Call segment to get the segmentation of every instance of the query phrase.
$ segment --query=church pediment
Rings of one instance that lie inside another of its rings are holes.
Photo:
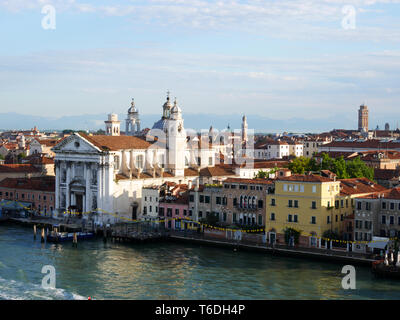
[[[68,152],[79,153],[98,153],[102,151],[98,148],[98,147],[87,141],[85,139],[78,135],[74,134],[64,139],[52,149],[56,153]]]

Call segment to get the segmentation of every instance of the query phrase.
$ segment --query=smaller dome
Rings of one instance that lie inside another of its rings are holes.
[[[171,111],[171,113],[181,113],[181,109],[180,108],[177,104],[177,101],[175,97],[174,105]]]
[[[132,99],[131,106],[128,110],[128,113],[137,113],[138,111],[136,108],[133,97]]]

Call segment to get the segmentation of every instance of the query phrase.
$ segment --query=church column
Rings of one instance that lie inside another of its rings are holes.
[[[66,177],[66,211],[70,210],[69,209],[71,196],[70,195],[70,191],[71,173],[71,167],[72,163],[71,161],[67,161],[66,164],[67,168]]]
[[[55,199],[55,210],[57,213],[60,207],[60,177],[61,173],[60,166],[60,162],[61,161],[57,160],[55,162],[55,178],[56,182]]]
[[[91,184],[92,168],[91,163],[86,163],[85,166],[85,179],[86,183],[85,202],[85,212],[89,212],[92,209],[90,204],[91,196],[91,187],[90,189]]]

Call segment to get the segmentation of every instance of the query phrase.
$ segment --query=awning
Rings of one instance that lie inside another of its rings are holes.
[[[369,248],[373,248],[380,249],[384,250],[390,240],[388,239],[390,238],[382,237],[373,237],[371,242],[370,242],[367,244]]]

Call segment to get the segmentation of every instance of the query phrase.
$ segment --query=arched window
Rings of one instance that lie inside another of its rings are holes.
[[[244,198],[244,208],[247,208],[247,202],[248,200],[246,195]]]
[[[240,200],[239,204],[240,208],[243,208],[243,196],[240,196]]]

